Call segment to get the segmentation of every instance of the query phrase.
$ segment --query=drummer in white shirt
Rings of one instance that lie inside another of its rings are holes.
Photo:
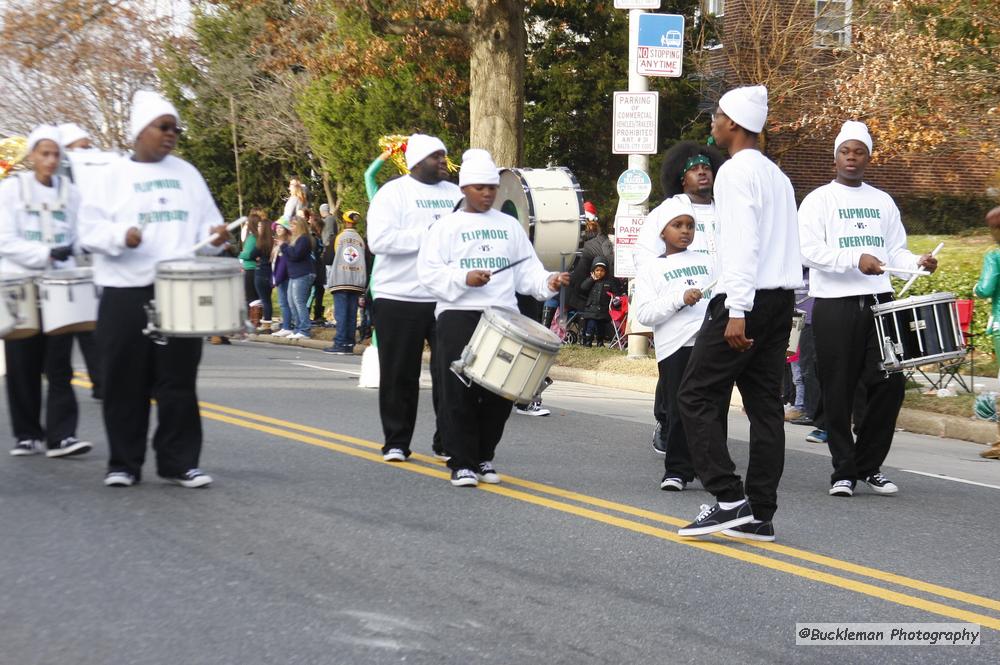
[[[798,211],[803,262],[810,270],[810,296],[816,297],[812,318],[819,378],[833,468],[829,495],[851,497],[859,479],[879,494],[895,494],[899,488],[880,471],[892,443],[896,419],[904,398],[905,380],[902,373],[883,373],[872,305],[893,300],[893,289],[885,266],[912,270],[922,267],[931,272],[937,269],[937,259],[928,254],[918,257],[907,250],[907,239],[897,206],[888,194],[862,181],[870,160],[873,142],[865,123],[847,120],[833,143],[836,179],[806,195]],[[856,424],[857,440],[852,435],[852,406],[856,388],[863,381],[867,392],[866,416]]]
[[[0,186],[0,272],[6,277],[22,274],[27,277],[38,276],[44,269],[74,268],[73,248],[77,238],[77,219],[80,202],[80,192],[63,176],[55,175],[60,163],[60,137],[58,128],[52,125],[39,125],[28,136],[29,160],[34,170],[9,177]],[[7,399],[16,443],[10,454],[16,456],[32,455],[44,451],[48,457],[63,457],[83,454],[92,449],[91,443],[77,439],[78,405],[72,384],[72,334],[52,335],[37,334],[24,339],[5,341]],[[41,376],[44,372],[48,383],[45,428],[41,424],[40,418],[42,403]],[[28,282],[26,288],[35,288]]]
[[[84,248],[95,253],[95,281],[103,290],[98,314],[97,338],[105,363],[105,397],[102,409],[111,453],[104,485],[125,488],[139,482],[146,452],[151,398],[157,401],[158,418],[153,440],[158,476],[187,488],[205,487],[213,480],[198,468],[202,442],[202,427],[196,392],[196,381],[203,343],[200,338],[169,337],[162,346],[143,333],[148,321],[146,307],[153,298],[156,264],[161,261],[193,257],[193,246],[213,233],[220,235],[205,252],[218,253],[228,237],[222,218],[200,173],[188,163],[171,155],[180,134],[179,115],[171,103],[155,92],[141,90],[134,95],[128,135],[134,142],[134,153],[110,165],[98,191],[84,203],[81,218],[81,241]]]
[[[499,307],[517,314],[516,292],[529,295],[540,301],[548,299],[569,282],[569,273],[547,273],[517,219],[492,209],[499,183],[499,172],[490,154],[485,150],[471,149],[464,153],[459,178],[464,201],[459,210],[438,220],[431,228],[421,245],[417,261],[417,272],[420,283],[437,298],[437,370],[442,392],[439,419],[444,447],[450,456],[451,485],[476,487],[480,481],[492,484],[501,482],[492,460],[514,403],[475,384],[468,388],[450,370],[451,361],[458,360],[472,335],[486,307]],[[494,275],[494,271],[509,265],[510,269]]]

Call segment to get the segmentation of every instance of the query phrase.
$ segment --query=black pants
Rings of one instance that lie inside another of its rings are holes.
[[[273,290],[272,277],[270,269],[266,270],[257,269],[255,272],[255,288],[258,298],[262,301],[263,313],[263,321],[271,322],[273,315],[273,307],[271,295]]]
[[[313,320],[318,321],[325,321],[325,309],[324,305],[325,285],[325,265],[320,264],[324,271],[323,275],[317,272],[313,288]]]
[[[666,476],[680,478],[690,483],[696,476],[678,403],[678,396],[686,368],[693,350],[692,346],[682,347],[666,358],[658,362],[658,380],[656,389],[654,412],[660,411],[663,415],[660,437],[666,450],[664,464]],[[720,398],[717,408],[723,432],[727,434],[730,394]]]
[[[377,334],[380,373],[379,394],[379,408],[385,441],[383,453],[395,447],[409,453],[416,421],[419,393],[419,381],[425,340],[431,347],[432,400],[437,421],[440,382],[435,367],[435,303],[409,302],[379,298],[374,301],[373,315]],[[437,422],[432,444],[435,451],[441,451],[440,426]]]
[[[478,470],[479,463],[492,460],[510,414],[513,402],[474,383],[468,388],[450,369],[451,362],[458,359],[472,336],[481,316],[479,311],[450,310],[442,313],[437,323],[437,349],[438,375],[443,400],[439,417],[443,446],[451,457],[448,463],[450,468]]]
[[[244,281],[245,300],[249,309],[250,303],[258,298],[255,282],[256,269],[244,269],[243,273]]]
[[[901,372],[886,374],[879,367],[881,360],[871,307],[874,303],[891,301],[891,294],[880,294],[877,301],[875,296],[855,296],[840,298],[817,298],[813,314],[819,377],[822,388],[824,416],[834,470],[830,481],[863,479],[879,471],[889,451],[899,410],[904,398],[905,380]],[[859,384],[865,387],[867,398],[862,413],[855,412],[857,439],[852,436],[851,421]]]
[[[815,351],[815,338],[813,325],[810,323],[805,325],[800,337],[799,354],[799,364],[805,388],[805,413],[813,421],[815,426],[820,427],[816,422],[818,409],[821,399],[821,390],[818,376]]]
[[[157,424],[153,439],[157,470],[161,476],[175,476],[198,466],[203,435],[196,391],[196,377],[202,351],[202,339],[170,337],[165,345],[156,344],[142,332],[148,319],[143,308],[153,297],[153,286],[138,288],[105,288],[99,304],[97,338],[105,363],[105,397],[103,403],[103,414],[110,450],[109,471],[126,471],[139,479],[146,452],[152,398],[157,401]]]
[[[92,393],[95,398],[100,399],[103,397],[103,380],[101,359],[94,332],[81,332],[74,335],[79,345],[92,385]]]
[[[724,293],[712,299],[683,378],[678,400],[696,472],[705,488],[720,501],[731,502],[749,498],[755,518],[766,521],[771,519],[776,509],[777,487],[783,471],[785,441],[781,384],[790,330],[794,296],[791,290],[756,290],[753,310],[746,313],[746,337],[753,340],[751,348],[743,353],[732,349],[725,340],[724,333],[729,320]],[[739,388],[750,423],[749,460],[744,488],[728,450],[726,432],[720,422],[720,404],[730,396],[734,385]]]
[[[46,442],[49,448],[57,447],[63,439],[76,435],[79,414],[78,405],[71,382],[72,376],[71,354],[74,334],[59,335],[37,335],[26,339],[5,341],[4,348],[7,370],[5,379],[10,416],[14,436],[17,441],[32,439]],[[41,423],[42,391],[42,376],[44,372],[48,383],[46,406],[45,428]]]

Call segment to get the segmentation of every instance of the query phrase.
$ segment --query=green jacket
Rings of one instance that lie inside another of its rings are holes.
[[[991,326],[987,333],[994,333],[1000,325],[1000,248],[995,247],[989,250],[984,257],[983,267],[979,279],[974,288],[974,295],[981,298],[988,298],[992,299],[991,318]]]
[[[247,238],[244,244],[243,248],[238,257],[242,263],[242,267],[246,270],[255,270],[257,266],[255,260],[251,258],[251,256],[256,246],[256,236],[250,234]]]

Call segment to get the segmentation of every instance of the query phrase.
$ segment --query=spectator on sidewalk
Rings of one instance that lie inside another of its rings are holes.
[[[993,247],[985,255],[981,274],[974,288],[974,295],[981,298],[990,298],[992,307],[990,321],[986,334],[992,337],[995,354],[995,358],[1000,358],[1000,247]],[[986,222],[994,241],[1000,245],[1000,207],[995,207],[986,214]],[[981,457],[989,459],[1000,459],[1000,439],[989,448],[979,453]]]
[[[326,278],[326,267],[322,260],[325,245],[322,233],[322,219],[316,215],[310,215],[310,234],[313,242],[312,257],[314,269],[314,276],[313,289],[311,294],[312,300],[312,325],[317,326],[323,326],[326,322],[324,301]]]
[[[323,351],[338,354],[352,354],[355,343],[359,297],[366,291],[368,275],[365,253],[366,246],[361,234],[354,228],[362,216],[356,211],[351,210],[344,213],[343,218],[344,228],[332,242],[332,264],[326,287],[333,295],[334,314],[336,325],[336,334],[333,344]]]
[[[595,257],[592,262],[590,275],[580,285],[579,291],[584,302],[583,315],[584,323],[583,346],[591,347],[596,341],[597,347],[603,347],[605,339],[612,337],[610,309],[611,297],[623,294],[620,282],[612,277],[608,270],[608,260],[603,257]]]
[[[274,240],[271,225],[262,209],[258,208],[252,208],[249,217],[250,222],[256,229],[256,239],[254,249],[249,257],[255,262],[254,287],[262,308],[262,319],[256,333],[271,333],[273,317],[273,308],[271,295],[273,290],[271,257]]]
[[[286,337],[293,340],[308,339],[310,335],[310,325],[308,301],[315,277],[312,256],[313,244],[309,224],[304,217],[297,217],[292,223],[292,234],[289,242],[281,247],[280,251],[286,259],[289,279],[288,294],[289,303],[294,314],[294,332]]]
[[[289,242],[291,229],[291,223],[283,214],[275,224],[274,229],[275,235],[271,253],[272,279],[274,287],[278,289],[278,300],[281,313],[281,322],[278,330],[271,333],[279,337],[286,337],[292,335],[295,331],[293,327],[294,321],[294,313],[289,302],[288,291],[289,285],[288,260],[282,250]]]

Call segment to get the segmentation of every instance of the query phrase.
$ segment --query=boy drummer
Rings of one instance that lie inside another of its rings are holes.
[[[472,148],[463,155],[459,185],[465,198],[459,210],[438,220],[424,239],[417,260],[418,281],[436,297],[438,377],[442,384],[440,423],[444,448],[448,451],[452,486],[477,486],[479,481],[494,484],[501,481],[493,465],[494,452],[511,411],[512,402],[474,384],[468,388],[450,371],[450,363],[458,358],[471,338],[484,309],[491,306],[517,312],[516,291],[543,301],[553,296],[561,286],[569,283],[569,273],[549,273],[544,269],[523,229],[515,219],[492,208],[499,182],[499,172],[489,152]],[[511,268],[495,275],[492,271],[506,266]]]

